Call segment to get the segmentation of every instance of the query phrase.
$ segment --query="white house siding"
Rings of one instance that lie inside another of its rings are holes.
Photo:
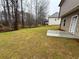
[[[65,0],[62,6],[61,7],[61,11],[60,16],[62,16],[67,13],[70,12],[70,11],[78,6],[79,6],[79,0]]]
[[[62,18],[57,19],[59,18],[49,18],[48,26],[49,25],[60,25],[61,19]]]

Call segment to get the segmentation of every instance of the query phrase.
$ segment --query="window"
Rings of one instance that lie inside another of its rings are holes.
[[[56,19],[55,20],[56,22]]]
[[[64,18],[63,21],[63,26],[67,25],[66,24],[66,18]]]

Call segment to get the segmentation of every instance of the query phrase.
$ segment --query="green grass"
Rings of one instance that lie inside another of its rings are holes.
[[[64,38],[63,38],[47,37],[46,34],[48,29],[52,29],[54,30],[58,29],[58,26],[44,26],[46,27],[31,28],[32,29],[27,28],[29,29],[24,29],[16,31],[10,32],[0,33],[0,59],[79,59],[79,42],[78,42],[75,40]]]

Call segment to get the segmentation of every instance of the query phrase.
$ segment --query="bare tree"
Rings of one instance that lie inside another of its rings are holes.
[[[42,0],[41,4],[39,4],[38,9],[38,22],[41,24],[43,24],[43,19],[44,21],[47,15],[48,11],[47,7],[48,9],[48,1],[46,0]]]
[[[22,21],[22,28],[24,28],[24,22],[23,11],[23,0],[21,0],[21,9]]]
[[[1,0],[2,6],[4,10],[3,11],[2,15],[4,15],[6,26],[9,26],[10,25],[9,22],[7,18],[6,6],[6,4],[5,0]],[[1,18],[1,20],[2,20],[2,19]]]
[[[33,7],[31,8],[33,8],[35,12],[34,11],[36,22],[36,24],[37,26],[39,21],[38,20],[44,19],[46,17],[48,4],[48,0],[34,0],[32,1],[33,3]]]
[[[11,28],[11,16],[10,11],[9,0],[4,0],[6,1],[7,13],[8,11],[7,15],[8,14],[9,25]]]
[[[17,14],[18,10],[18,0],[15,0],[14,10],[15,12],[15,17],[14,26],[14,30],[18,30],[18,12]]]
[[[36,24],[37,26],[37,22],[38,14],[38,0],[35,0],[35,8],[36,20]]]
[[[25,5],[26,3],[25,7],[24,4],[23,0],[0,0],[2,1],[3,13],[2,15],[4,14],[5,21],[4,19],[2,22],[3,23],[4,23],[10,28],[15,29],[13,30],[18,30],[18,26],[20,23],[23,29],[25,26],[25,20],[28,22],[26,22],[30,28],[31,27],[34,25],[38,26],[39,22],[41,25],[43,23],[43,19],[45,19],[47,13],[48,1],[46,0],[30,0],[29,2],[29,0],[25,1]],[[29,11],[28,12],[24,12],[27,11],[25,9],[26,7]],[[19,9],[20,6],[21,12]],[[20,1],[21,4],[19,4]],[[28,1],[29,3],[26,2]],[[21,21],[20,19],[21,16]],[[23,8],[24,6],[25,8]],[[27,17],[26,15],[27,13]],[[3,16],[0,16],[2,17],[3,17]],[[22,22],[19,22],[20,21]]]
[[[13,24],[14,30],[18,30],[18,0],[11,0],[12,6],[12,15],[14,20]]]

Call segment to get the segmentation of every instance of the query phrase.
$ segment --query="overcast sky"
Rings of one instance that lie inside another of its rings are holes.
[[[61,0],[49,0],[49,15],[50,15],[54,13],[59,11],[59,7],[58,6]]]

